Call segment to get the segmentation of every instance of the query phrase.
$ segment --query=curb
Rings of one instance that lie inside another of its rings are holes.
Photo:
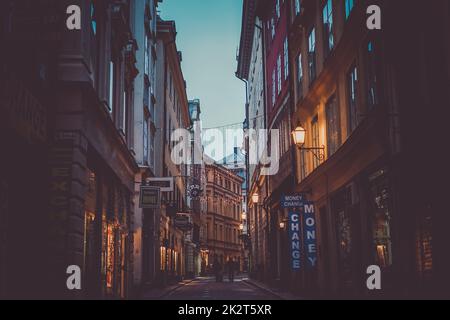
[[[282,300],[288,300],[288,299],[264,286],[262,286],[258,284],[253,281],[249,280],[243,280],[244,283],[248,284],[264,291],[276,297],[281,299]]]

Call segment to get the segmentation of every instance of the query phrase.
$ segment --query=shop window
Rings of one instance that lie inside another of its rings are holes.
[[[432,226],[432,218],[430,214],[426,214],[419,217],[417,234],[416,239],[416,250],[417,270],[422,281],[430,280],[432,273],[433,269],[433,265]]]
[[[388,267],[392,265],[392,251],[391,228],[391,215],[389,202],[390,198],[389,188],[387,176],[387,171],[383,169],[378,171],[369,177],[371,196],[371,200],[373,211],[371,219],[372,221],[372,229],[374,252],[376,264],[383,268]]]
[[[358,245],[359,239],[355,237],[355,228],[358,228],[357,213],[352,203],[352,187],[347,187],[338,192],[332,199],[332,211],[336,221],[339,264],[341,287],[345,290],[350,289],[354,287],[356,274],[354,269],[355,265],[355,260],[356,248]]]
[[[106,283],[107,289],[112,289],[114,284],[115,259],[115,232],[113,224],[107,224],[106,231],[106,240],[107,244],[106,253]]]

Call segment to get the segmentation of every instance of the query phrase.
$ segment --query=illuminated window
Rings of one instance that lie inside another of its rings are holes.
[[[389,185],[387,177],[387,170],[383,169],[372,174],[369,178],[371,196],[373,212],[371,218],[374,253],[376,264],[383,268],[388,267],[392,265],[392,251],[391,228],[391,215],[389,202],[390,198]]]

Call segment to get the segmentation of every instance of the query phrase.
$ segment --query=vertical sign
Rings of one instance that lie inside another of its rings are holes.
[[[301,232],[301,212],[292,210],[289,214],[289,238],[291,258],[291,262],[292,270],[297,271],[301,270],[301,261],[302,255],[301,250],[302,246],[301,241],[302,243]]]
[[[316,267],[317,263],[317,247],[316,220],[314,204],[311,202],[305,202],[304,207],[303,219],[304,235],[304,240],[303,238],[305,249],[306,265],[308,269],[312,269]]]

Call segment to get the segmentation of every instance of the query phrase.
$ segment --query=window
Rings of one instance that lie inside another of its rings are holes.
[[[319,128],[318,115],[316,115],[313,119],[311,123],[312,139],[312,147],[315,148],[319,148],[320,146],[320,137]],[[319,158],[313,155],[313,168],[316,169],[320,164]]]
[[[275,70],[273,70],[272,75],[272,106],[275,106],[276,94],[276,85],[275,74]]]
[[[150,64],[150,60],[149,43],[148,37],[149,36],[145,35],[144,40],[144,48],[145,52],[144,53],[144,74],[149,75]]]
[[[316,56],[315,49],[316,41],[315,32],[315,28],[313,28],[309,34],[308,39],[308,58],[309,76],[310,84],[315,80],[316,76]]]
[[[279,55],[277,61],[277,94],[280,94],[282,85],[282,76],[281,71],[282,73],[281,64],[281,55]]]
[[[149,166],[152,168],[154,168],[154,163],[155,155],[154,151],[155,145],[155,138],[154,134],[150,134],[150,141],[149,146],[150,150],[149,161]]]
[[[328,154],[329,157],[335,153],[338,149],[340,147],[341,141],[340,126],[339,107],[336,100],[336,96],[332,96],[329,100],[326,106],[327,130]]]
[[[284,79],[287,80],[289,75],[289,63],[288,40],[289,39],[285,38],[284,45]]]
[[[387,175],[388,171],[386,169],[382,169],[369,176],[371,205],[372,213],[370,217],[371,219],[373,242],[373,251],[376,263],[383,269],[392,265],[392,250],[391,227],[392,214],[390,210],[389,202],[391,197],[389,189],[389,183]]]
[[[358,124],[358,118],[357,95],[358,73],[356,67],[352,67],[351,71],[349,72],[348,79],[348,96],[349,118],[349,133],[353,132],[356,128]]]
[[[368,106],[370,110],[378,104],[377,76],[376,71],[376,56],[374,44],[371,40],[367,47],[367,92]]]
[[[302,54],[300,53],[297,58],[297,97],[299,101],[303,96],[303,71],[302,58]]]
[[[306,154],[305,152],[301,152],[301,164],[300,162],[301,170],[300,168],[301,174],[301,178],[302,180],[306,178],[307,174],[307,167],[306,158]]]
[[[148,164],[149,162],[149,120],[146,116],[143,125],[143,160],[144,164]]]
[[[97,19],[96,14],[95,5],[92,0],[90,6],[91,24],[91,29],[94,35],[94,37],[97,33]]]
[[[108,102],[111,114],[113,112],[114,98],[114,85],[115,69],[115,65],[113,61],[110,61],[109,68],[109,100]]]
[[[301,1],[299,0],[295,0],[295,4],[294,2],[295,8],[295,15],[296,15],[300,14],[301,10]]]
[[[277,18],[280,18],[280,0],[277,0],[276,3],[276,12]]]
[[[345,17],[347,20],[350,15],[354,6],[354,0],[345,0]]]
[[[123,95],[123,101],[121,119],[121,129],[124,135],[128,134],[127,133],[127,125],[128,115],[127,116],[128,109],[127,111],[128,103],[128,95],[126,90],[124,90]]]
[[[323,10],[324,37],[324,41],[325,55],[327,56],[332,50],[334,46],[333,24],[333,11],[332,0],[327,0]]]
[[[275,36],[275,27],[274,18],[272,18],[271,21],[271,32],[272,40]]]

